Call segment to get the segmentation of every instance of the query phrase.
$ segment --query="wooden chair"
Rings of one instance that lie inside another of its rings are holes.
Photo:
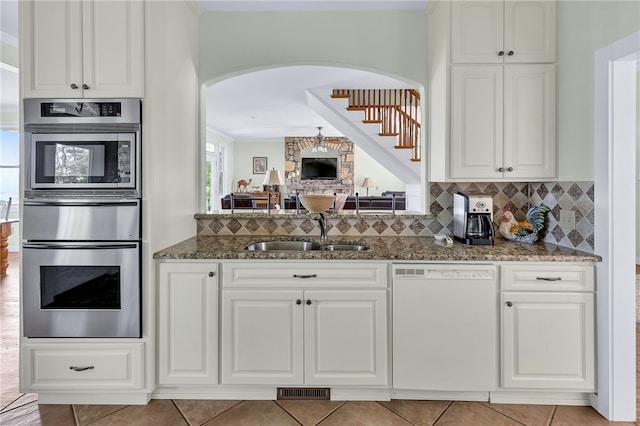
[[[8,200],[0,200],[0,220],[7,220],[9,215],[10,210],[12,201],[12,200],[11,196]]]

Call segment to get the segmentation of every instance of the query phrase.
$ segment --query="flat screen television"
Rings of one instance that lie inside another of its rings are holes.
[[[338,158],[301,158],[301,179],[337,179],[338,175]]]

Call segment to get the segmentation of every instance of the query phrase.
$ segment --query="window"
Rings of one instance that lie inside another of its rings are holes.
[[[12,197],[12,206],[9,217],[18,217],[19,195],[19,135],[18,131],[12,130],[0,130],[0,199],[7,200]]]
[[[215,143],[209,140],[206,145],[206,183],[205,187],[206,195],[206,212],[220,209],[219,200],[223,194],[227,193],[226,182],[226,149],[224,145],[219,143]]]

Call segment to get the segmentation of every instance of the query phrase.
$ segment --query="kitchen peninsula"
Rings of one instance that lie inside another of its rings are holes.
[[[280,392],[306,394],[310,388],[337,400],[442,399],[535,403],[542,398],[564,404],[587,405],[595,387],[594,264],[602,259],[596,255],[547,243],[525,244],[497,239],[494,246],[474,246],[436,241],[427,226],[432,217],[415,214],[327,214],[328,239],[320,239],[318,225],[306,214],[247,214],[231,215],[195,214],[198,235],[154,253],[158,266],[158,383],[154,398],[180,398],[186,391],[201,398],[235,398],[277,399]],[[315,248],[310,250],[247,250],[249,244],[268,242],[299,243],[305,241]],[[548,355],[516,348],[556,346]],[[357,245],[365,250],[328,250],[333,245]]]

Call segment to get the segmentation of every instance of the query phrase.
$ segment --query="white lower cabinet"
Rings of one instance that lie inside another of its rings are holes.
[[[272,263],[232,263],[223,265],[221,380],[223,384],[312,385],[354,385],[359,386],[388,385],[387,351],[387,289],[385,264],[334,264],[329,267],[321,262],[280,264]]]
[[[158,295],[159,306],[158,319],[158,384],[163,385],[188,384],[217,384],[218,377],[218,263],[159,263]]]
[[[592,266],[553,265],[529,263],[528,264],[503,266],[501,302],[502,350],[501,387],[509,389],[529,389],[595,391],[595,353],[594,272]]]
[[[86,390],[105,391],[120,390],[124,391],[139,390],[144,387],[143,374],[144,343],[70,343],[65,341],[58,343],[24,343],[21,349],[21,392],[74,392]]]
[[[222,342],[222,383],[247,384],[300,384],[303,380],[303,292],[295,290],[222,290]]]
[[[386,329],[387,325],[386,290],[313,290],[305,292],[304,326],[305,330],[305,383],[311,385],[386,385],[386,354],[387,348]]]

